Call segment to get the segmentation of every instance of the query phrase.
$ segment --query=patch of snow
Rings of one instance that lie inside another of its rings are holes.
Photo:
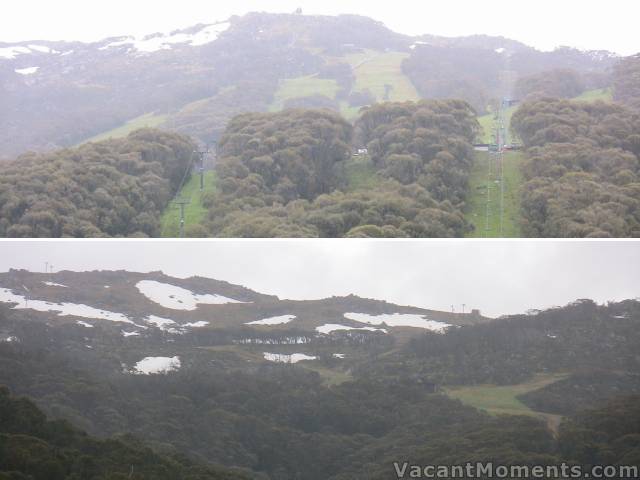
[[[87,347],[85,348],[92,349],[93,349],[93,347],[89,345],[84,345]]]
[[[272,317],[250,322],[246,323],[246,325],[276,325],[285,324],[290,322],[297,317],[294,315],[284,315],[280,316]]]
[[[27,299],[23,296],[15,294],[10,289],[0,288],[0,302],[17,304],[12,309],[29,309],[44,312],[57,312],[59,316],[72,316],[95,319],[99,319],[132,324],[136,325],[123,314],[102,310],[82,304],[64,303],[55,303],[41,300]]]
[[[286,354],[276,354],[264,352],[264,358],[269,361],[283,363],[289,363],[293,364],[297,363],[301,361],[309,360],[313,360],[317,359],[317,357],[299,353],[295,353],[290,355]]]
[[[128,332],[123,330],[121,332],[124,337],[139,336],[140,334],[140,333],[136,331],[132,332]]]
[[[111,287],[107,285],[104,286],[105,289],[109,289]]]
[[[0,48],[0,58],[9,59],[15,59],[19,55],[32,53],[29,48],[22,46],[13,46],[11,47]]]
[[[335,358],[343,359],[345,358],[345,354],[335,353],[332,356]]]
[[[198,322],[193,322],[184,324],[183,327],[200,328],[209,325],[209,322],[205,321],[196,321]]]
[[[557,337],[557,335],[547,334],[547,337],[552,339],[556,339]]]
[[[429,43],[424,41],[417,41],[413,43],[409,48],[413,50],[415,49],[419,46],[424,45],[429,45]]]
[[[169,326],[175,326],[176,322],[170,319],[167,319],[153,315],[149,315],[145,320],[145,322],[149,323],[154,325],[160,329],[166,331]]]
[[[46,282],[41,282],[45,284],[45,285],[59,287],[68,288],[68,286],[61,284],[53,282],[48,282],[44,281]]]
[[[192,36],[190,43],[193,46],[199,46],[204,45],[210,43],[214,41],[218,38],[220,34],[226,31],[230,26],[230,22],[223,22],[207,26]]]
[[[343,314],[345,318],[362,323],[374,325],[380,325],[384,323],[391,327],[410,327],[426,329],[438,333],[444,333],[452,325],[442,322],[430,320],[426,319],[423,315],[409,314],[399,314],[401,313],[390,314],[372,315],[361,313],[350,313]]]
[[[384,333],[388,333],[386,329],[370,327],[353,327],[337,324],[325,324],[321,326],[315,328],[316,331],[322,334],[329,334],[335,331],[349,331],[353,330],[366,331],[379,331]]]
[[[280,345],[294,345],[305,344],[310,343],[311,339],[307,337],[297,336],[299,337],[286,337],[274,338],[270,339],[254,338],[246,338],[239,340],[234,340],[234,343],[246,345],[255,344]]]
[[[170,50],[172,45],[181,44],[185,44],[193,46],[201,46],[213,42],[218,38],[220,34],[227,30],[230,26],[230,22],[223,22],[210,25],[204,27],[194,34],[178,33],[169,35],[163,34],[155,34],[140,38],[129,36],[113,42],[99,48],[99,50],[105,50],[125,46],[129,46],[131,50],[143,53],[151,53],[163,50]]]
[[[102,51],[126,45],[131,45],[135,42],[135,38],[133,37],[122,37],[126,39],[125,40],[115,41],[108,44],[98,49]]]
[[[14,336],[10,336],[0,340],[0,341],[10,343],[14,342],[18,342],[19,341],[18,337]]]
[[[23,75],[25,76],[34,74],[38,71],[40,67],[34,66],[36,67],[30,67],[19,69],[15,69],[14,72],[18,74]]]
[[[75,50],[71,50],[64,52],[60,54],[60,57],[67,56],[75,52],[73,51]]]
[[[506,49],[502,47],[500,48],[495,49],[495,51],[496,53],[501,54],[505,52],[506,50]]]
[[[36,51],[40,53],[45,53],[54,54],[59,53],[58,51],[54,50],[49,47],[41,45],[35,45],[31,44],[27,47],[33,51]]]
[[[142,280],[135,285],[141,293],[151,300],[166,308],[184,310],[195,310],[199,304],[217,304],[246,303],[219,295],[203,294],[205,295],[196,294],[186,289],[177,286],[150,280]]]
[[[173,357],[147,357],[136,363],[136,364],[132,373],[137,374],[143,374],[147,375],[152,374],[164,374],[173,371],[177,371],[181,366],[181,362],[179,356],[175,356]]]
[[[86,328],[94,328],[94,325],[91,324],[83,321],[77,321],[76,323],[81,326],[85,327]]]
[[[627,319],[628,317],[628,315],[624,314],[620,315],[616,315],[612,316],[612,318],[619,319]]]

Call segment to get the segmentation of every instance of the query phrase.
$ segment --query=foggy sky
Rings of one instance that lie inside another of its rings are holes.
[[[590,298],[600,302],[640,297],[640,241],[466,241],[462,240],[432,241],[375,241],[352,240],[260,241],[223,240],[209,241],[133,241],[129,240],[31,241],[0,241],[0,272],[16,267],[42,272],[46,261],[53,265],[56,271],[64,269],[79,271],[102,269],[146,272],[160,270],[172,276],[185,277],[197,275],[243,285],[260,292],[291,299],[315,299],[352,293],[364,297],[381,299],[400,304],[450,311],[452,303],[459,312],[462,303],[494,316],[565,304],[580,298]]]
[[[467,35],[480,33],[505,36],[545,50],[564,45],[587,49],[606,49],[625,55],[637,53],[640,49],[636,25],[640,14],[640,3],[636,0],[609,0],[605,1],[583,0],[397,0],[389,2],[357,0],[247,0],[221,1],[189,0],[173,1],[131,0],[55,0],[7,0],[2,2],[2,13],[0,17],[0,41],[10,42],[24,40],[73,40],[94,41],[110,36],[134,34],[143,35],[159,31],[166,32],[196,24],[224,20],[234,14],[243,14],[250,11],[291,12],[300,6],[306,14],[332,14],[351,13],[365,15],[383,22],[395,31],[412,35],[428,33],[449,36]]]

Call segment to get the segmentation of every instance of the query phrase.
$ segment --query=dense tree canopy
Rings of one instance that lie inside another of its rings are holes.
[[[265,205],[282,204],[298,199],[312,199],[321,194],[330,192],[337,181],[335,165],[349,157],[351,126],[333,112],[318,110],[289,110],[278,114],[250,114],[237,116],[231,123],[219,146],[223,159],[218,168],[222,193],[246,200],[264,196]]]
[[[152,480],[174,480],[178,478],[189,480],[242,480],[250,477],[221,468],[206,467],[187,461],[184,457],[159,455],[138,441],[128,436],[116,439],[98,440],[78,430],[65,421],[48,421],[45,415],[30,400],[11,396],[7,387],[0,387],[0,480],[121,480],[125,479]]]
[[[318,360],[309,365],[281,365],[249,360],[264,352],[264,345],[238,347],[228,340],[247,331],[212,329],[193,335],[178,335],[171,344],[165,338],[124,341],[117,328],[114,336],[98,325],[90,332],[72,322],[64,325],[39,321],[25,310],[14,311],[0,306],[0,331],[13,330],[24,341],[0,342],[0,384],[7,384],[14,392],[32,397],[52,418],[65,419],[99,437],[128,434],[107,440],[96,440],[58,420],[49,422],[29,401],[14,398],[0,388],[0,474],[14,470],[41,479],[120,479],[134,466],[133,479],[162,478],[208,479],[237,477],[185,460],[186,454],[204,463],[218,463],[250,473],[256,480],[363,480],[392,478],[394,460],[423,464],[463,464],[469,461],[491,461],[501,464],[620,463],[637,464],[640,433],[638,397],[624,398],[638,391],[640,302],[631,300],[602,306],[584,299],[570,305],[453,329],[444,335],[431,332],[414,335],[408,343],[378,342],[376,333],[360,332],[348,342],[343,335],[323,337],[324,349],[347,352],[348,376],[334,382],[333,358]],[[563,375],[562,380],[518,398],[540,411],[566,416],[554,433],[540,416],[489,415],[448,396],[447,389],[457,385],[517,385],[539,373]],[[165,375],[128,375],[121,366],[147,354],[180,351],[182,369]],[[266,332],[262,338],[276,339],[278,332]],[[40,476],[42,471],[60,472],[60,476]],[[145,440],[143,445],[130,434]]]
[[[528,149],[523,168],[526,183],[523,188],[522,199],[525,233],[536,237],[635,237],[640,235],[640,116],[621,106],[599,102],[592,104],[562,100],[541,99],[523,105],[513,117],[512,124]]]
[[[640,111],[640,54],[625,58],[616,65],[613,78],[614,84],[614,99],[627,105],[637,111]]]
[[[576,71],[568,69],[558,69],[520,77],[516,83],[516,97],[522,99],[529,97],[539,97],[572,98],[581,94],[585,89],[585,84],[581,77]]]
[[[438,237],[461,236],[469,227],[461,215],[473,156],[471,144],[478,127],[473,110],[463,101],[447,100],[380,104],[366,110],[353,128],[334,112],[316,110],[288,110],[275,114],[248,114],[235,117],[220,143],[220,159],[217,169],[220,180],[218,194],[207,199],[211,212],[209,228],[215,236],[374,237]],[[370,160],[361,160],[366,167],[370,161],[375,187],[352,189],[348,168],[352,144],[368,147]]]
[[[0,236],[13,237],[81,237],[112,236],[159,236],[159,216],[175,192],[189,164],[195,146],[185,137],[153,130],[138,130],[125,139],[86,144],[80,147],[43,154],[29,153],[4,166],[3,174],[0,178]]]
[[[466,194],[468,176],[473,160],[473,150],[471,145],[478,131],[478,124],[475,117],[475,113],[466,102],[459,100],[445,100],[398,103],[386,103],[373,106],[365,111],[356,125],[362,140],[367,146],[372,159],[382,175],[395,180],[404,185],[417,184],[427,190],[434,200],[439,202],[448,201],[457,206],[463,202]]]

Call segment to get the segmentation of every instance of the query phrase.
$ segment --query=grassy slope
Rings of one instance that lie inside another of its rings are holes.
[[[450,388],[444,390],[446,394],[467,404],[495,415],[500,414],[523,415],[538,415],[532,410],[515,397],[542,388],[566,377],[562,375],[538,375],[530,381],[521,384],[504,386],[490,385],[481,385]]]
[[[478,143],[495,143],[495,136],[493,132],[493,129],[495,125],[495,118],[493,113],[489,113],[489,114],[478,117],[478,122],[480,123],[481,129],[477,139]],[[508,127],[510,125],[511,119],[517,108],[517,105],[504,110],[505,120]],[[511,142],[511,133],[509,128],[507,128],[507,141]]]
[[[301,77],[283,80],[280,84],[273,101],[270,107],[270,111],[277,111],[282,109],[286,101],[290,99],[299,98],[316,95],[323,95],[328,97],[334,99],[339,89],[337,82],[332,79],[323,79],[313,75],[311,76]]]
[[[587,91],[579,96],[574,98],[574,100],[590,102],[601,100],[607,102],[613,101],[613,93],[611,88],[607,88],[603,89],[599,89]]]
[[[354,92],[362,91],[366,89],[370,90],[379,102],[385,101],[385,85],[391,85],[389,96],[390,101],[420,100],[419,94],[409,79],[402,71],[401,63],[409,54],[398,52],[383,52],[371,50],[367,50],[360,53],[346,55],[341,57],[325,56],[326,63],[348,63],[352,67],[355,77]],[[280,110],[286,100],[314,95],[324,95],[334,100],[339,88],[335,80],[321,79],[316,76],[307,76],[285,80],[281,82],[270,109],[272,111]],[[357,117],[360,107],[351,107],[345,100],[340,103],[341,112],[347,119],[351,120]]]
[[[412,82],[402,71],[402,61],[410,55],[405,53],[395,52],[380,52],[368,50],[363,53],[347,55],[343,59],[352,66],[356,78],[353,90],[357,92],[369,89],[378,102],[389,101],[418,101],[420,97]],[[341,112],[347,119],[352,120],[358,115],[359,108],[350,107],[345,101],[341,103]],[[385,85],[391,85],[388,100],[385,96]]]
[[[112,138],[121,138],[125,137],[130,133],[138,129],[149,127],[151,128],[159,126],[167,120],[167,114],[160,115],[149,113],[133,119],[120,126],[113,129],[94,136],[80,143],[96,142]]]
[[[499,237],[516,238],[521,236],[519,223],[520,201],[520,194],[519,190],[522,180],[520,165],[522,158],[522,152],[507,152],[504,156],[504,215],[501,235],[500,225],[501,221],[500,216],[501,190],[499,160],[491,157],[488,152],[476,152],[476,161],[470,176],[469,185],[469,192],[465,214],[468,221],[476,226],[475,230],[467,236],[477,238],[494,238]],[[487,230],[487,189],[489,189],[489,227]]]
[[[444,391],[447,395],[475,408],[486,411],[492,415],[520,415],[533,416],[544,420],[551,431],[557,435],[562,416],[533,411],[519,400],[517,396],[539,389],[563,379],[564,375],[553,375],[547,374],[535,376],[531,381],[516,385],[505,386],[489,385],[483,385],[449,388]]]
[[[201,203],[202,194],[208,192],[214,192],[216,187],[216,175],[214,171],[207,171],[205,174],[205,185],[204,192],[200,192],[200,176],[196,174],[192,175],[191,179],[185,184],[179,195],[180,197],[190,199],[191,203],[185,206],[185,227],[202,223],[206,216],[208,211]],[[174,238],[179,236],[179,229],[180,211],[178,207],[170,204],[164,212],[161,218],[161,236]]]
[[[389,97],[389,101],[396,101],[419,100],[420,96],[409,78],[404,75],[401,67],[402,63],[409,55],[405,53],[393,52],[369,52],[369,56],[365,60],[348,55],[347,60],[353,67],[356,78],[354,90],[361,91],[368,89],[373,93],[378,101],[385,101],[385,85],[392,85]]]

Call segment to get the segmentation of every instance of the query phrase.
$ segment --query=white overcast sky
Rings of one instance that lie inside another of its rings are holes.
[[[600,303],[640,297],[640,241],[628,241],[369,241],[365,240],[251,241],[226,240],[212,241],[0,241],[0,272],[14,267],[43,272],[46,260],[56,271],[64,269],[79,271],[99,269],[147,272],[161,270],[172,276],[185,277],[197,275],[243,285],[260,292],[292,299],[314,299],[354,294],[364,297],[382,299],[395,303],[449,311],[453,303],[459,312],[462,303],[494,316],[565,304],[580,298],[592,298]]]
[[[637,29],[637,23],[640,16],[640,1],[636,0],[402,0],[385,1],[365,0],[244,0],[222,1],[186,0],[174,1],[154,0],[3,0],[0,18],[0,41],[11,42],[26,40],[73,40],[94,41],[110,36],[131,34],[140,35],[186,27],[198,23],[209,23],[251,11],[291,12],[300,6],[306,14],[330,14],[353,13],[369,16],[384,23],[395,31],[413,35],[428,33],[449,36],[466,35],[480,33],[506,36],[545,50],[565,45],[588,49],[606,49],[625,55],[640,52],[640,36]]]

